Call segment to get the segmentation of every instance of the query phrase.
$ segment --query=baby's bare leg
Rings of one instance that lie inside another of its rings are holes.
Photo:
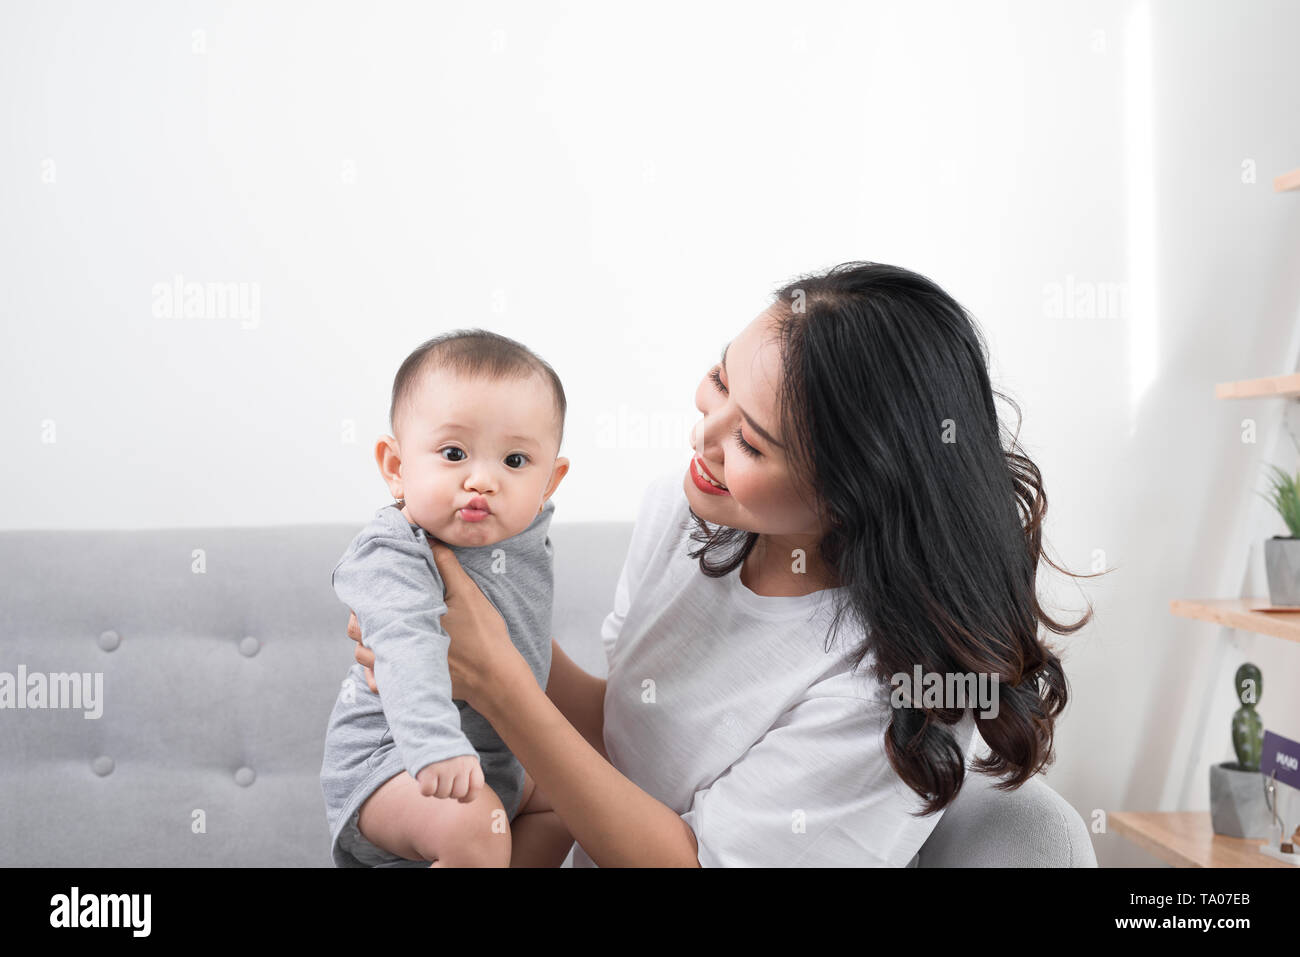
[[[507,867],[511,861],[512,839],[503,804],[492,788],[485,785],[473,802],[463,803],[454,798],[437,798],[423,795],[416,780],[404,771],[382,784],[362,806],[357,825],[363,836],[381,848],[406,859],[431,861],[437,867]]]
[[[567,827],[554,811],[550,802],[525,771],[525,782],[520,810],[512,823],[513,850],[510,862],[510,867],[560,867],[575,841]]]

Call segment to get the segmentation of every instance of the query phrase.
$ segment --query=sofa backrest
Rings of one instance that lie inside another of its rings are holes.
[[[360,526],[305,526],[127,531],[0,531],[0,623],[4,652],[0,673],[91,676],[88,700],[100,675],[99,717],[88,717],[85,707],[0,709],[0,866],[329,866],[328,839],[319,776],[325,725],[352,657],[346,610],[332,591],[329,573]],[[567,654],[593,673],[606,673],[598,629],[610,605],[631,532],[631,523],[555,523],[551,535],[556,551],[555,633]],[[74,689],[56,677],[65,704]]]
[[[65,706],[0,710],[0,866],[329,866],[328,838],[319,779],[325,725],[353,655],[346,635],[347,612],[330,588],[331,569],[360,526],[300,526],[132,531],[0,531],[0,673],[90,677],[87,686],[53,678]],[[945,814],[915,860],[917,867],[1015,863],[1086,866],[1092,848],[1078,815],[1039,779],[1008,795],[988,789],[988,779],[975,775]],[[567,654],[592,674],[607,674],[599,631],[612,602],[632,523],[556,523],[551,528],[556,558],[555,635]],[[84,700],[70,701],[73,690],[90,692]]]

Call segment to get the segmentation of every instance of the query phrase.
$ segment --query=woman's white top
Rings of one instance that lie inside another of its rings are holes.
[[[908,866],[942,815],[913,816],[923,802],[894,772],[885,754],[883,734],[891,716],[890,688],[866,677],[867,660],[852,675],[848,652],[863,639],[847,614],[830,654],[825,649],[835,588],[796,597],[757,596],[741,582],[739,569],[722,578],[708,578],[686,551],[697,546],[679,526],[690,521],[682,471],[656,477],[644,495],[617,588],[614,608],[601,627],[610,670],[604,704],[604,742],[612,765],[642,789],[680,814],[695,832],[701,866]],[[953,730],[970,760],[981,743],[969,708]],[[595,866],[581,846],[574,846],[574,867]]]

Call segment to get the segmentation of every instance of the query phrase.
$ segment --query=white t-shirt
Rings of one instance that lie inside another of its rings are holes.
[[[758,596],[741,582],[739,568],[723,578],[708,578],[685,552],[696,545],[679,525],[690,520],[682,470],[657,477],[644,494],[617,589],[614,608],[601,627],[610,669],[604,705],[604,742],[612,764],[642,789],[680,814],[695,832],[701,866],[907,866],[943,814],[915,817],[923,801],[895,774],[884,752],[883,733],[890,719],[889,688],[868,678],[866,660],[853,676],[847,654],[863,637],[846,616],[830,654],[825,649],[834,589],[795,597]],[[981,743],[970,709],[953,730],[970,760]],[[595,866],[580,845],[574,847],[574,867]]]

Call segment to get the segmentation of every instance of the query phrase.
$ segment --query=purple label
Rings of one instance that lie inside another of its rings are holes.
[[[1260,770],[1266,777],[1275,774],[1277,780],[1300,790],[1300,744],[1266,729],[1263,740],[1260,761]]]

